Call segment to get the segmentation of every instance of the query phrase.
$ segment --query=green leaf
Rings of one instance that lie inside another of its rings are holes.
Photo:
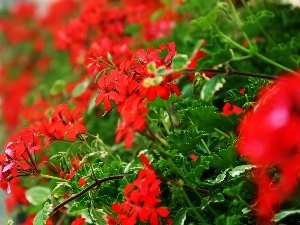
[[[106,217],[106,213],[102,210],[104,209],[96,209],[93,207],[91,207],[90,211],[91,219],[95,222],[100,225],[104,225],[108,223]]]
[[[226,174],[229,169],[229,168],[227,169],[216,177],[216,179],[214,180],[207,179],[206,181],[213,184],[218,184],[222,183],[225,179],[227,175]]]
[[[174,56],[172,60],[171,68],[175,70],[176,71],[182,71],[180,70],[185,69],[190,62],[189,57],[185,54],[178,54]]]
[[[185,123],[186,125],[187,121],[193,121],[193,126],[196,126],[199,131],[203,131],[210,132],[214,131],[215,127],[223,131],[231,130],[235,127],[234,126],[233,122],[227,117],[221,114],[216,112],[216,108],[212,106],[201,106],[203,107],[188,108],[180,110],[178,112],[180,116],[180,122]]]
[[[207,207],[210,203],[220,203],[225,201],[225,200],[224,196],[220,193],[217,193],[217,194],[211,197],[212,196],[204,197],[200,206],[201,211],[202,210]]]
[[[223,149],[218,152],[219,156],[221,157],[224,162],[228,164],[228,166],[234,166],[236,163],[237,156],[236,151],[234,147],[231,146],[226,149]]]
[[[214,96],[215,92],[216,92],[222,88],[224,83],[226,82],[223,75],[217,75],[213,77],[203,86],[203,87],[201,91],[201,99],[205,100],[203,101],[208,101]]]
[[[229,196],[236,197],[240,197],[239,194],[240,196],[240,192],[243,190],[245,183],[246,185],[245,181],[243,181],[241,182],[237,185],[229,187],[226,187],[223,191],[223,193]]]
[[[206,162],[206,163],[207,164],[199,165],[194,169],[191,171],[187,173],[186,174],[186,178],[193,180],[200,178],[204,171],[208,169],[209,168],[208,164],[210,163]]]
[[[215,154],[213,154],[209,156],[203,156],[210,162],[209,165],[214,168],[221,169],[227,168],[228,165],[220,158],[221,157]]]
[[[87,79],[83,81],[76,85],[76,86],[73,90],[71,94],[74,97],[78,97],[82,94],[83,94],[85,90],[86,90],[90,83],[91,82]]]
[[[48,203],[49,202],[46,202],[42,210],[39,211],[36,215],[33,222],[33,225],[46,225],[46,222],[49,217],[49,215],[52,209],[53,205]]]
[[[271,49],[266,56],[270,58],[275,59],[279,62],[285,65],[290,68],[295,68],[299,67],[299,56],[297,51],[295,51],[295,46],[292,43],[293,39],[291,42],[285,43],[281,43]],[[296,48],[296,49],[300,49],[298,48],[300,47]]]
[[[227,214],[223,214],[221,215],[216,219],[215,224],[218,225],[241,225],[242,223],[240,222],[241,216],[242,215],[238,215],[228,216]]]
[[[76,199],[75,199],[74,203],[70,209],[70,213],[73,212],[88,208],[90,199],[84,195],[85,196],[81,196]]]
[[[241,29],[249,36],[252,37],[257,36],[261,31],[261,29],[259,25],[257,25],[257,23],[255,19],[251,16],[250,16],[246,22],[244,24]],[[255,15],[257,19],[257,20],[263,28],[264,27],[270,23],[272,18],[276,17],[275,16],[273,12],[267,10],[263,10],[261,11],[260,11]]]
[[[179,134],[179,132],[170,133],[166,139],[169,144],[171,149],[176,149],[180,152],[184,153],[192,151],[201,151],[199,143],[201,142],[201,139],[207,136],[207,133],[203,132],[198,132],[191,128],[192,129],[186,130],[182,130]]]
[[[219,9],[217,5],[205,16],[203,16],[191,21],[192,23],[198,26],[200,30],[205,31],[211,29],[217,18],[219,11]]]
[[[229,173],[232,177],[234,177],[238,176],[243,173],[244,173],[249,170],[252,170],[250,169],[257,167],[254,165],[240,165],[242,166],[238,166],[232,169]]]
[[[41,186],[36,186],[32,187],[25,192],[26,198],[31,204],[36,205],[40,205],[44,203],[48,198],[49,194],[50,196],[51,190],[49,188]]]
[[[189,209],[183,208],[181,208],[181,209],[177,211],[176,215],[174,216],[173,225],[184,225],[184,223],[186,219],[186,214],[188,210]]]
[[[282,211],[278,213],[273,217],[272,221],[277,222],[278,222],[288,216],[296,214],[300,214],[300,210],[285,210],[283,211]]]
[[[72,190],[72,186],[66,182],[61,182],[63,183],[60,183],[55,187],[51,193],[51,196],[55,198],[59,198],[60,197],[64,194],[66,193],[70,193]]]
[[[59,80],[55,81],[51,87],[49,92],[51,96],[52,95],[56,95],[62,92],[64,91],[62,90],[64,90],[66,86],[66,82],[63,80]]]
[[[168,99],[169,100],[160,99],[162,98],[157,98],[153,101],[149,102],[150,107],[151,109],[154,108],[152,109],[159,108],[164,108],[165,110],[165,103],[169,104],[168,105],[176,102],[180,102],[182,100],[182,96],[177,96],[176,94],[172,94]]]
[[[201,57],[197,62],[197,64],[196,71],[200,71],[204,69],[226,63],[232,59],[232,54],[229,47],[228,43],[224,43],[222,39],[218,36],[213,36],[208,40],[208,44],[204,47],[201,48],[202,51],[208,54],[208,56],[206,57]]]
[[[229,96],[224,99],[225,102],[228,102],[241,108],[242,108],[247,101],[247,97],[245,95],[241,94],[239,90],[235,89],[230,89],[232,90],[228,90],[227,92]]]

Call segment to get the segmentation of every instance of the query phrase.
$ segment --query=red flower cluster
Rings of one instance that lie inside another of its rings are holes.
[[[179,96],[181,93],[174,80],[182,74],[173,74],[165,76],[160,84],[154,86],[146,87],[142,84],[145,79],[154,77],[154,74],[149,73],[147,67],[148,63],[153,62],[155,63],[157,67],[163,66],[169,69],[173,58],[175,54],[176,56],[175,43],[173,42],[166,45],[161,45],[159,49],[150,48],[146,51],[142,49],[137,52],[130,61],[123,61],[119,66],[119,68],[111,69],[108,73],[101,76],[98,80],[98,84],[100,92],[96,99],[96,105],[103,103],[106,111],[112,111],[112,101],[116,104],[122,120],[116,131],[117,134],[116,139],[117,144],[124,137],[126,147],[132,147],[134,136],[134,131],[143,131],[146,126],[146,120],[144,115],[148,113],[146,100],[144,99],[153,100],[157,97],[168,99],[171,94],[174,93]],[[158,55],[164,50],[168,51],[166,57],[163,58]]]
[[[157,178],[154,168],[150,164],[148,159],[145,155],[141,155],[140,158],[145,168],[140,170],[136,179],[133,183],[126,185],[124,189],[124,194],[126,199],[122,204],[114,203],[112,206],[112,210],[118,214],[118,218],[116,219],[108,215],[107,217],[110,225],[120,224],[125,225],[132,225],[136,224],[138,219],[142,222],[147,222],[148,220],[151,225],[155,225],[162,224],[162,220],[161,217],[167,217],[170,213],[168,209],[157,205],[161,201],[158,197],[161,193],[159,185],[161,182],[161,180]],[[172,224],[171,220],[167,220],[166,223],[168,224]]]
[[[82,3],[82,9],[77,17],[72,19],[67,26],[61,27],[55,36],[56,47],[69,50],[71,59],[74,65],[81,64],[83,56],[90,51],[87,58],[93,58],[94,53],[106,56],[108,51],[113,55],[117,56],[114,60],[118,63],[133,53],[129,50],[129,42],[133,42],[136,47],[143,38],[139,40],[131,40],[131,36],[127,34],[125,29],[128,24],[134,24],[142,26],[142,32],[147,40],[152,40],[156,38],[160,38],[166,36],[174,26],[175,20],[178,16],[173,7],[163,4],[159,1],[155,0],[146,3],[140,0],[133,0],[129,1],[125,0],[116,1],[116,2],[104,0],[87,0]],[[150,20],[150,15],[158,9],[165,10],[164,16],[156,21]],[[88,70],[94,72],[93,67]]]
[[[243,119],[239,128],[240,132],[240,139],[238,142],[237,147],[239,154],[247,159],[250,164],[256,165],[253,175],[258,188],[256,203],[257,214],[261,220],[261,224],[269,224],[271,219],[274,215],[283,201],[292,194],[296,187],[298,181],[300,169],[300,137],[298,134],[300,127],[300,88],[300,74],[298,71],[298,76],[289,75],[280,77],[271,85],[263,89],[258,100],[256,105],[253,110],[249,111]]]
[[[9,181],[16,177],[32,174],[38,173],[38,169],[36,164],[35,157],[34,158],[35,153],[40,153],[41,149],[43,145],[40,135],[36,129],[32,127],[28,127],[21,130],[17,136],[11,138],[5,148],[4,153],[0,155],[0,184],[1,188],[5,190],[9,193],[10,191]]]
[[[50,123],[38,123],[36,127],[33,126],[24,128],[16,135],[9,139],[5,148],[4,153],[0,155],[0,187],[10,193],[10,187],[9,182],[16,177],[30,175],[39,173],[39,171],[36,159],[36,153],[39,154],[42,148],[48,145],[53,140],[58,140],[62,139],[66,136],[67,140],[74,141],[76,138],[77,134],[86,132],[86,128],[83,123],[83,119],[78,108],[71,111],[66,104],[61,104],[56,108],[51,116],[51,119]],[[76,167],[75,163],[72,163],[73,167]],[[41,139],[45,137],[45,142]]]
[[[67,104],[63,103],[63,104],[58,105],[54,111],[51,116],[51,120],[48,124],[44,124],[43,128],[42,129],[43,134],[47,137],[48,143],[52,140],[62,140],[65,136],[68,140],[73,141],[76,139],[76,135],[79,133],[84,133],[86,132],[86,128],[84,124],[83,123],[83,118],[81,112],[82,111],[80,108],[76,108],[72,111],[71,112]]]

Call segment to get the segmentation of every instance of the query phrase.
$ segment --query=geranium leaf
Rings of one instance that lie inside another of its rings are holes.
[[[186,218],[186,214],[188,210],[189,209],[183,208],[181,208],[181,209],[177,211],[176,215],[174,216],[173,225],[184,225],[185,223]]]
[[[249,170],[252,170],[250,169],[257,167],[253,165],[240,165],[242,166],[238,166],[232,169],[229,173],[232,177],[234,177],[238,176],[243,173],[244,173]]]
[[[49,188],[41,186],[34,186],[27,190],[26,190],[25,194],[26,198],[31,204],[36,205],[40,205],[44,203],[48,198],[49,194],[50,196],[51,190]]]
[[[245,184],[245,182],[243,181],[241,182],[237,185],[230,187],[225,188],[223,191],[223,193],[229,196],[235,197],[239,196],[240,192],[242,191]]]
[[[198,26],[202,31],[205,31],[211,29],[217,18],[219,11],[219,9],[217,5],[213,8],[213,9],[209,11],[209,13],[205,16],[200,17],[194,20],[192,20],[192,24],[194,24]]]
[[[58,80],[56,81],[55,81],[51,87],[49,92],[51,96],[52,95],[56,95],[60,93],[65,89],[66,83],[64,80]]]
[[[300,210],[285,210],[283,211],[282,211],[278,213],[273,217],[272,221],[277,222],[278,222],[288,216],[296,214],[300,214]]]
[[[88,208],[89,201],[88,196],[87,198],[84,194],[84,196],[79,197],[76,199],[75,199],[74,203],[70,209],[70,213],[73,212],[84,209]]]
[[[49,215],[52,209],[53,205],[48,203],[47,201],[44,205],[43,209],[38,212],[35,217],[33,223],[33,225],[46,225],[46,222],[49,217]]]
[[[89,80],[85,80],[76,85],[71,94],[74,97],[78,97],[82,94],[84,93],[84,92],[87,88],[90,82]]]
[[[234,166],[236,162],[237,157],[236,150],[231,146],[226,149],[223,149],[219,151],[218,155],[221,157],[224,162],[228,164],[228,166]]]
[[[248,35],[251,37],[257,36],[260,32],[261,30],[261,26],[265,26],[272,21],[270,20],[275,17],[274,13],[270,12],[272,11],[265,10],[261,10],[263,11],[260,11],[255,15],[257,20],[257,22],[253,17],[249,16],[247,21],[246,21],[241,29]],[[260,25],[256,24],[259,23]]]
[[[179,71],[187,67],[187,66],[190,62],[190,61],[187,55],[183,54],[178,54],[173,57],[171,66],[175,71]]]
[[[69,184],[65,182],[61,182],[63,183],[60,183],[55,187],[51,193],[51,196],[55,198],[58,198],[62,196],[63,194],[68,193],[72,191],[72,186]]]
[[[232,58],[232,54],[230,51],[229,45],[228,44],[223,42],[221,38],[217,36],[212,36],[208,41],[207,45],[201,48],[201,52],[202,51],[208,54],[208,56],[206,57],[201,57],[197,62],[197,64],[196,71],[200,71],[206,68],[207,68],[218,65],[223,64],[230,61]]]
[[[203,101],[207,101],[209,100],[214,96],[215,92],[216,92],[221,89],[226,81],[223,75],[217,75],[213,77],[203,86],[203,87],[201,91],[201,99],[205,100]]]
[[[221,193],[217,193],[217,194],[211,197],[212,196],[210,196],[203,198],[201,205],[200,204],[200,209],[202,210],[207,207],[210,203],[217,203],[224,202],[225,200],[224,196]]]
[[[91,207],[90,212],[91,217],[93,221],[97,222],[96,223],[100,225],[100,224],[102,225],[103,223],[103,225],[107,224],[106,213],[102,210],[104,209],[97,209],[93,207]]]

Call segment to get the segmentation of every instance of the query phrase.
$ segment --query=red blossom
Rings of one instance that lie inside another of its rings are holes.
[[[80,177],[78,183],[79,186],[82,187],[86,184],[86,180],[82,177]]]
[[[228,102],[226,102],[223,107],[223,109],[222,114],[226,116],[232,114],[236,114],[240,113],[244,111],[243,109],[235,105],[231,104]],[[244,88],[239,91],[241,92],[239,93],[244,94],[244,90],[245,92]]]
[[[78,133],[84,133],[86,132],[86,128],[84,124],[83,118],[81,113],[82,109],[78,108],[76,108],[72,111],[71,112],[67,104],[63,103],[56,107],[56,108],[52,114],[50,123],[44,125],[41,129],[42,133],[47,137],[48,141],[55,140],[55,139],[60,140],[66,137],[68,140],[73,141],[75,140]]]
[[[104,107],[105,111],[109,111],[108,112],[112,110],[111,100],[113,100],[117,94],[115,91],[115,87],[116,83],[121,82],[123,77],[119,72],[118,70],[112,70],[110,74],[108,75],[103,75],[99,78],[98,83],[100,92],[96,99],[96,104],[104,103]]]
[[[226,116],[232,114],[237,114],[243,112],[243,109],[238,107],[238,106],[233,105],[227,102],[226,102],[223,107],[223,109],[222,114]]]
[[[85,218],[83,218],[79,217],[81,218],[77,218],[70,224],[73,225],[83,225],[85,221]]]
[[[149,112],[148,111],[146,107],[148,102],[142,101],[142,100],[141,96],[137,95],[131,95],[127,100],[120,105],[119,105],[118,109],[121,115],[122,119],[122,120],[119,124],[116,130],[117,135],[116,136],[116,143],[120,142],[122,138],[124,138],[124,142],[126,147],[128,148],[132,146],[134,139],[134,132],[137,131],[142,131],[145,129],[146,125],[146,119],[144,115]]]
[[[32,127],[27,127],[22,129],[19,133],[9,139],[7,144],[2,155],[0,155],[0,180],[1,188],[10,192],[9,181],[16,177],[30,174],[34,174],[38,173],[37,163],[36,163],[34,154],[41,152],[43,145],[40,135],[36,129]]]
[[[257,215],[262,224],[270,224],[270,221],[279,208],[281,203],[294,192],[297,185],[300,169],[300,138],[298,134],[300,123],[299,111],[300,107],[300,94],[299,90],[300,80],[299,72],[298,76],[292,75],[281,76],[272,84],[263,89],[260,95],[255,107],[245,115],[239,127],[240,137],[237,147],[239,154],[247,159],[249,163],[257,166],[253,174],[254,180],[257,184],[258,188],[258,192],[256,202]],[[278,177],[277,179],[270,175],[270,170],[275,170]]]
[[[113,211],[118,214],[118,218],[116,220],[108,215],[108,221],[110,225],[118,224],[127,225],[132,225],[137,223],[138,219],[144,223],[149,221],[150,225],[156,225],[161,224],[162,220],[161,219],[168,216],[170,212],[167,208],[158,206],[161,201],[158,197],[161,193],[159,185],[162,182],[157,177],[155,173],[154,169],[150,164],[148,159],[145,155],[141,155],[141,160],[144,165],[144,169],[140,170],[136,179],[133,183],[127,184],[124,189],[124,194],[125,198],[124,202],[120,204],[115,203],[111,206]],[[170,224],[170,221],[167,222]]]

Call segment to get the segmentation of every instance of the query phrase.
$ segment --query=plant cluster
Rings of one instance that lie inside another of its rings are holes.
[[[172,224],[232,224],[298,224],[300,220],[298,180],[300,169],[300,140],[299,136],[300,82],[300,8],[272,1],[196,0],[113,0],[56,0],[42,14],[34,3],[21,2],[0,13],[0,121],[2,152],[0,156],[0,187],[8,193],[5,201],[7,209],[15,218],[6,224],[30,225],[95,224],[122,225],[145,224],[155,225]]]

